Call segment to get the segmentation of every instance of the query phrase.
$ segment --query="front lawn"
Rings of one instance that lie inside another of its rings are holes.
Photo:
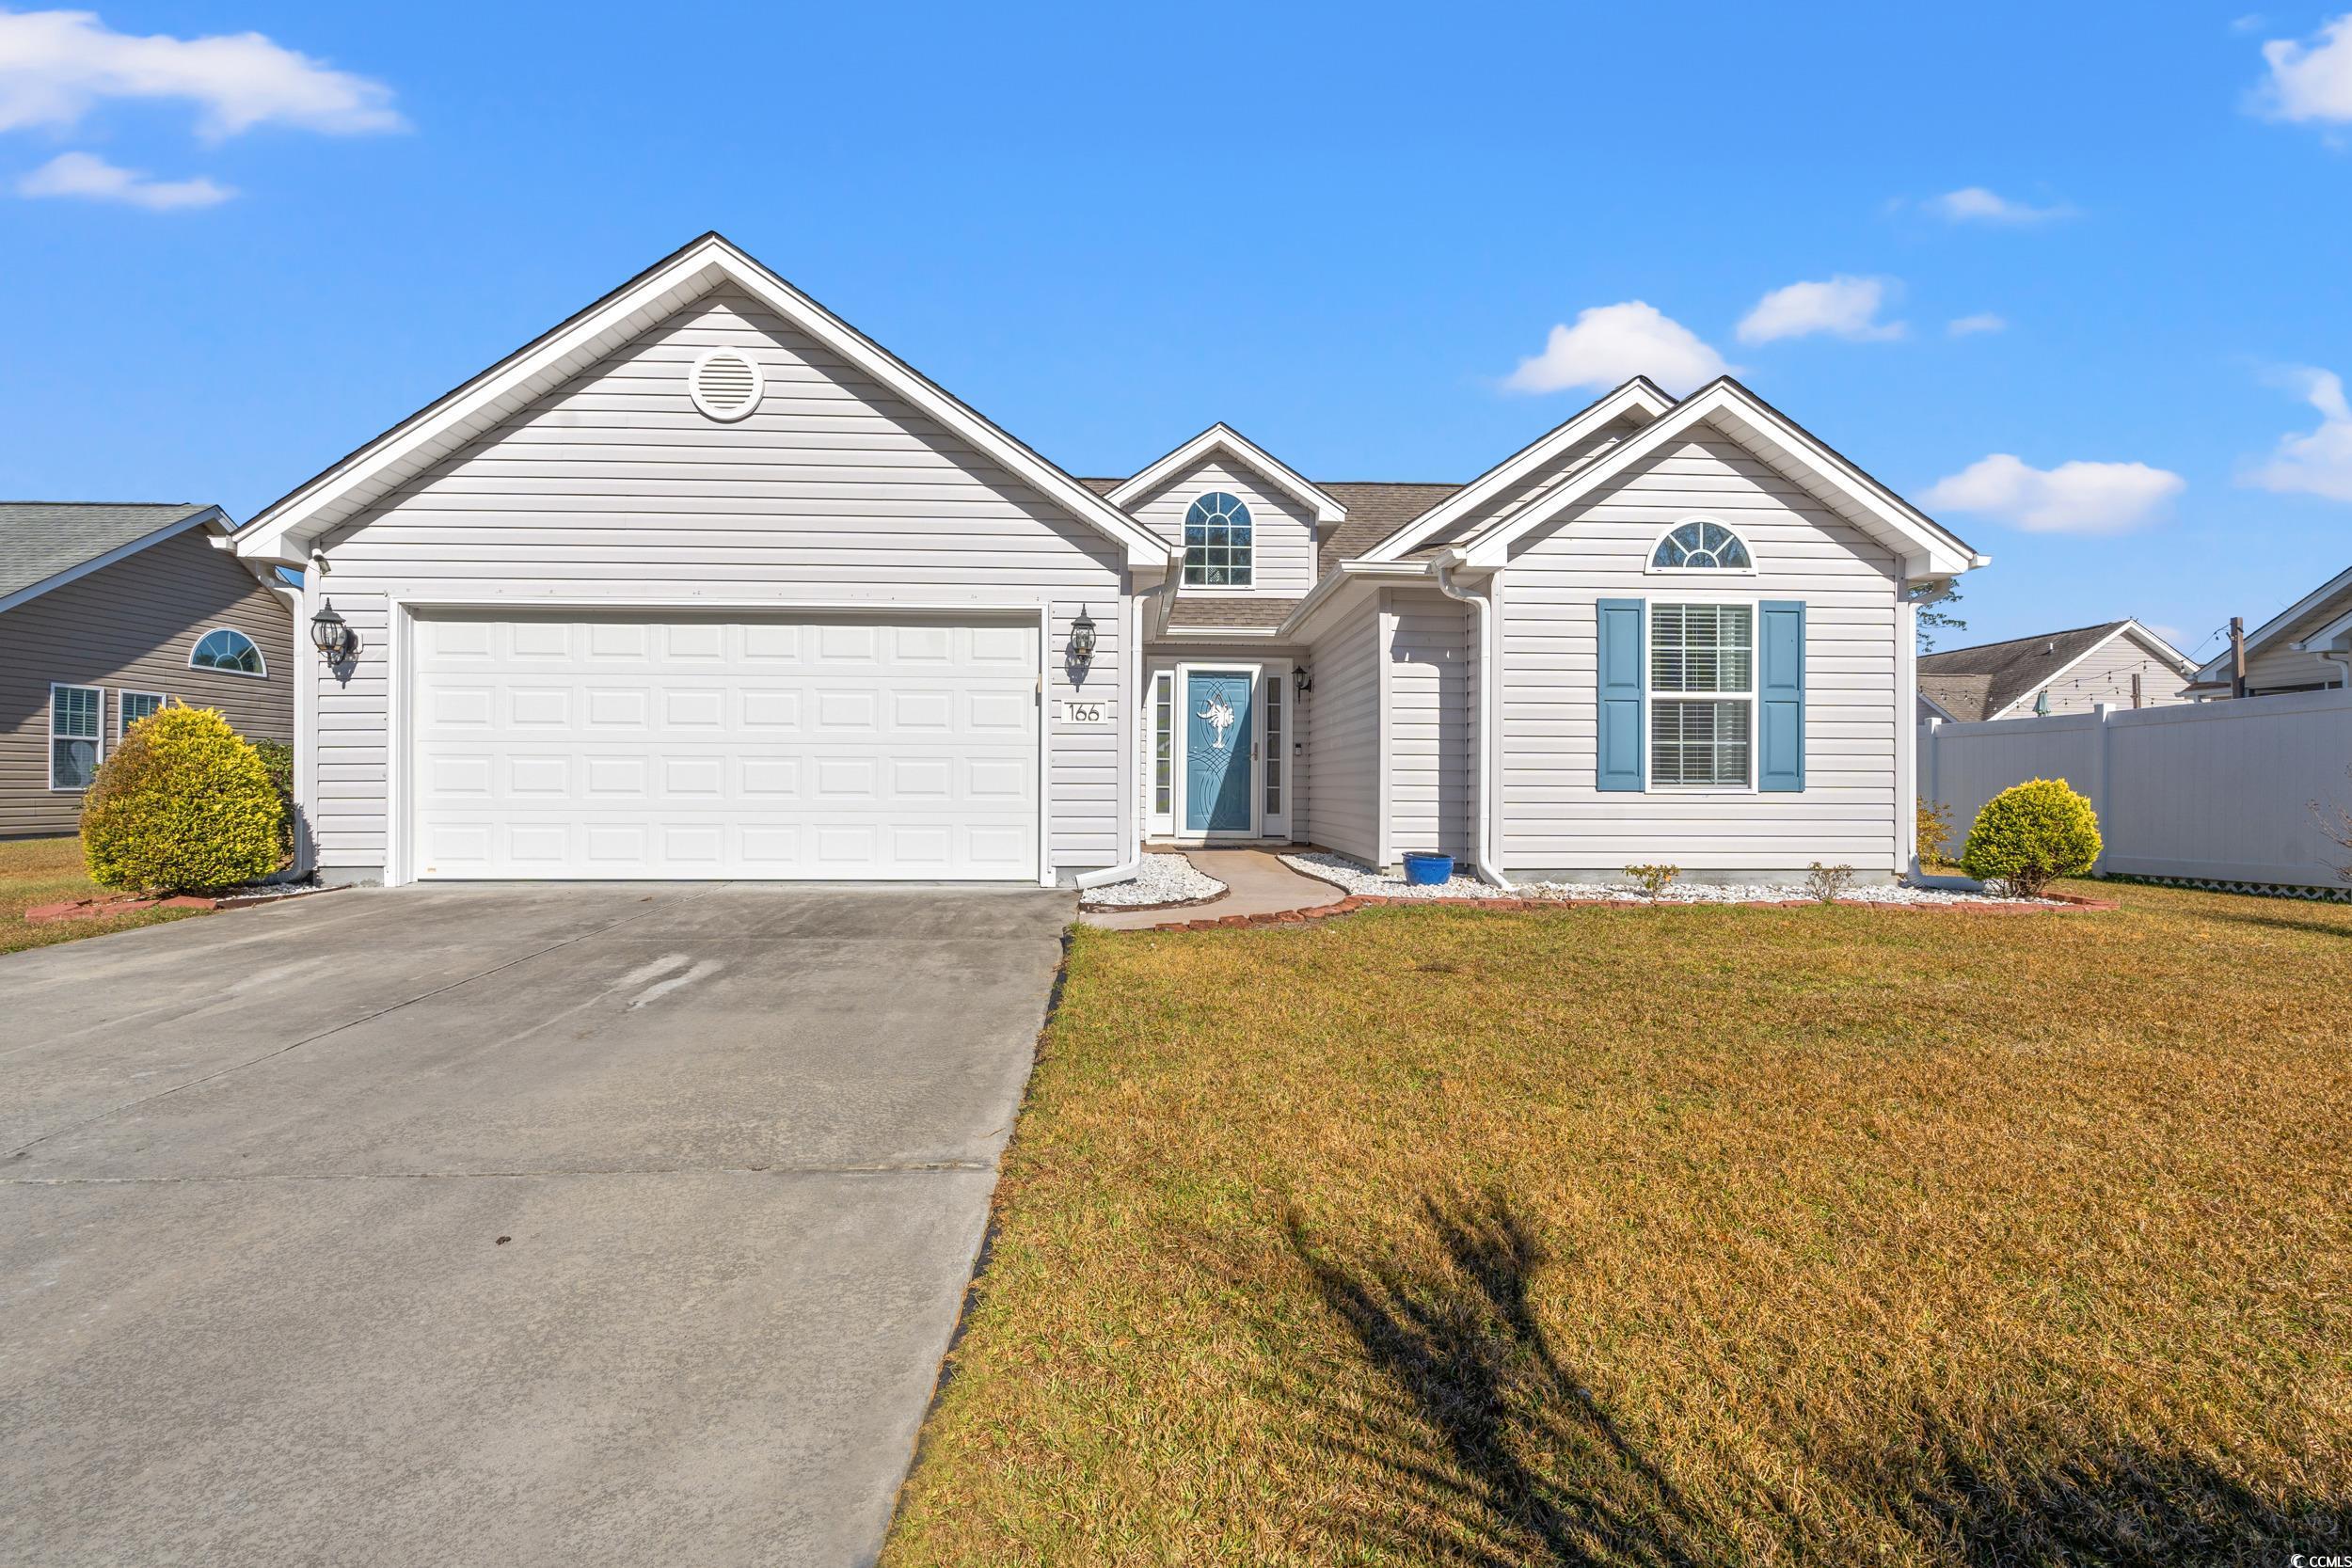
[[[1855,909],[1379,910],[1309,927],[1149,936],[1076,931],[1068,981],[999,1189],[999,1231],[890,1541],[888,1563],[1917,1563],[2284,1561],[2284,1551],[2352,1552],[2352,909],[2112,886],[2122,911],[2027,916]]]
[[[34,925],[22,918],[26,908],[104,894],[87,876],[78,837],[0,841],[0,955],[186,917],[202,911],[185,909],[147,911],[93,919],[74,919]]]

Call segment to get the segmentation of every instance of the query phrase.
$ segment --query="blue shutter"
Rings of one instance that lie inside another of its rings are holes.
[[[1645,664],[1645,601],[1638,599],[1602,599],[1597,602],[1597,790],[1642,792],[1645,779],[1643,722]]]
[[[1758,677],[1759,748],[1756,786],[1763,792],[1802,792],[1804,787],[1804,680],[1805,607],[1802,601],[1764,601],[1760,606]]]

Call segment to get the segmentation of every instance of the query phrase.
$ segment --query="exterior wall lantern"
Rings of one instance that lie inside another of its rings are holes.
[[[1295,691],[1298,696],[1303,697],[1311,692],[1312,681],[1309,669],[1303,665],[1295,665],[1291,673]]]
[[[1097,645],[1097,626],[1082,605],[1080,614],[1072,624],[1069,646],[1069,657],[1073,666],[1083,670],[1091,663]]]
[[[357,652],[358,641],[357,632],[332,609],[331,601],[326,601],[310,625],[311,640],[325,663],[331,666],[348,662]]]

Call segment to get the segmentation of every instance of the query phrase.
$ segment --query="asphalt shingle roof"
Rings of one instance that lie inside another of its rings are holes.
[[[1960,721],[1975,721],[1990,718],[2033,691],[2129,622],[2121,620],[2101,625],[1919,656],[1918,688]]]
[[[195,503],[0,501],[0,597],[8,596],[212,508]]]

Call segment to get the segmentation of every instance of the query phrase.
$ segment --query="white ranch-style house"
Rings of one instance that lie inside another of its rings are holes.
[[[1613,879],[1629,863],[1675,863],[1690,879],[1788,879],[1819,860],[1884,880],[1911,864],[1915,586],[1952,578],[1985,558],[1729,378],[1677,400],[1636,378],[1464,485],[1317,483],[1220,423],[1127,479],[1073,479],[716,234],[698,239],[265,508],[236,537],[246,556],[305,568],[303,621],[316,641],[297,699],[298,790],[310,856],[327,879],[894,879],[1091,885],[1130,877],[1147,846],[1308,842],[1380,867],[1417,848],[1449,852],[1491,879]]]

